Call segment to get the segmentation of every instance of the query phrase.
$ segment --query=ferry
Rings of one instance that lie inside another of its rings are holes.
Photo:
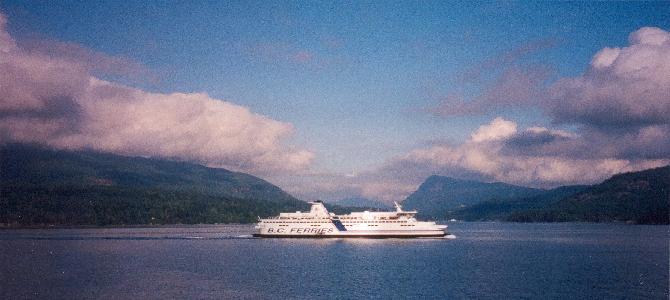
[[[278,216],[260,219],[255,228],[259,231],[252,235],[256,237],[279,238],[406,238],[431,237],[443,237],[447,235],[447,226],[425,221],[417,221],[415,217],[417,211],[404,211],[399,204],[395,202],[395,211],[389,212],[373,212],[367,211],[355,212],[345,215],[337,215],[330,213],[321,201],[310,202],[311,208],[309,212],[282,213]]]

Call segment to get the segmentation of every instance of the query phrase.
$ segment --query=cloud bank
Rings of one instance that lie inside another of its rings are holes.
[[[531,187],[548,188],[564,185],[597,183],[617,173],[635,171],[667,165],[670,161],[669,157],[659,158],[621,158],[599,155],[607,151],[590,151],[584,137],[574,133],[540,127],[532,127],[519,129],[517,123],[499,117],[473,131],[469,139],[460,145],[434,145],[429,147],[415,149],[405,154],[389,160],[380,168],[361,173],[354,177],[348,177],[343,175],[327,174],[312,177],[304,182],[287,183],[283,186],[307,199],[315,199],[321,197],[328,199],[340,199],[354,195],[389,202],[403,200],[411,193],[430,175],[439,175],[490,182],[503,182]],[[310,189],[304,189],[304,183],[309,183]],[[589,154],[577,155],[579,150]],[[576,145],[583,148],[572,149]]]
[[[622,128],[626,129],[650,125],[670,125],[670,33],[659,28],[645,27],[630,34],[629,38],[630,46],[622,48],[604,48],[594,55],[588,71],[580,77],[559,80],[549,89],[549,98],[544,106],[555,121],[563,123],[578,123],[603,129]]]
[[[489,114],[507,107],[540,108],[555,125],[571,125],[575,130],[571,132],[538,126],[520,129],[516,122],[499,117],[473,131],[469,139],[458,145],[439,144],[416,149],[387,161],[380,169],[359,174],[356,182],[349,184],[351,179],[331,178],[330,183],[339,182],[358,195],[387,201],[404,199],[427,177],[434,174],[486,181],[498,181],[534,187],[553,187],[561,185],[595,183],[621,172],[634,171],[670,164],[670,33],[659,28],[645,27],[630,34],[628,47],[604,48],[595,53],[586,71],[578,77],[559,79],[552,83],[546,83],[549,68],[538,66],[525,67],[514,65],[514,61],[527,52],[518,51],[503,63],[504,70],[484,88],[481,94],[467,99],[453,95],[428,112],[443,117]]]
[[[42,144],[61,149],[89,149],[135,156],[159,157],[197,162],[211,166],[229,168],[261,175],[276,172],[298,171],[308,167],[313,158],[312,152],[285,145],[283,141],[294,131],[291,124],[278,121],[251,112],[248,108],[210,97],[203,93],[153,93],[99,79],[91,75],[92,70],[124,72],[117,61],[97,58],[78,61],[71,56],[54,55],[43,51],[27,50],[19,46],[6,30],[7,19],[0,13],[0,142],[26,142]]]

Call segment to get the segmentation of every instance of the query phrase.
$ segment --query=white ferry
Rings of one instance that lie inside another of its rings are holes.
[[[415,217],[416,211],[404,211],[399,204],[395,203],[396,210],[392,212],[355,212],[345,215],[337,215],[328,212],[322,201],[310,202],[311,206],[310,212],[281,213],[276,217],[260,219],[256,226],[257,232],[252,236],[261,237],[286,238],[338,238],[347,237],[370,238],[404,238],[427,237],[442,237],[446,235],[446,225],[438,225],[434,222],[417,221]]]

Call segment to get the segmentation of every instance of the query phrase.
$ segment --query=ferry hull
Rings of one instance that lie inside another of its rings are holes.
[[[374,239],[397,238],[436,238],[443,237],[447,235],[446,233],[425,235],[406,234],[402,235],[398,234],[397,235],[375,234],[358,234],[336,235],[282,235],[260,234],[253,234],[253,237],[272,238],[367,238]]]
[[[253,234],[254,237],[273,238],[372,238],[376,239],[391,238],[425,238],[430,237],[432,238],[443,237],[448,234],[444,231],[434,231],[430,232],[357,232],[343,232],[331,234],[265,234],[259,233]]]

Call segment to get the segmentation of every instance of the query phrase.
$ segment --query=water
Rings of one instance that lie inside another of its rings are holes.
[[[158,299],[173,298],[210,299],[233,298],[237,299],[394,298],[487,298],[491,299],[510,298],[537,299],[555,298],[610,299],[668,299],[669,243],[668,226],[633,226],[616,224],[545,224],[483,223],[456,223],[449,226],[456,239],[373,240],[357,239],[266,239],[250,238],[254,226],[238,225],[138,228],[19,230],[0,230],[0,299],[38,298],[59,299]]]

